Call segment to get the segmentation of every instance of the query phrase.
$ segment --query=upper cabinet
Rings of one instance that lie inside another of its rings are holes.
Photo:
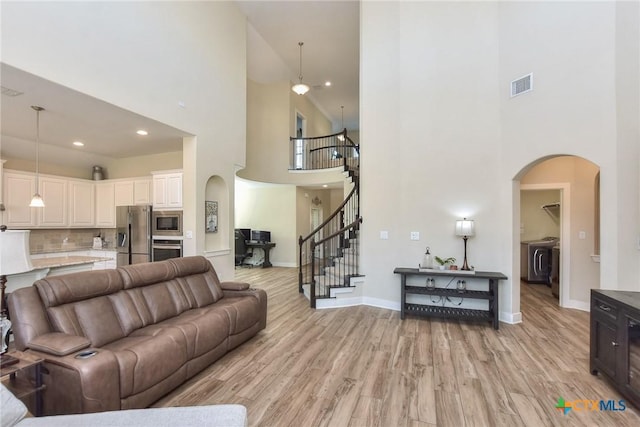
[[[30,201],[36,190],[36,179],[34,174],[30,172],[8,170],[0,171],[3,179],[1,183],[2,202],[4,203],[3,222],[10,228],[115,228],[115,206],[142,205],[152,204],[152,177],[143,177],[139,178],[95,181],[46,175],[39,175],[39,191],[45,203],[45,208],[29,208]],[[166,201],[162,208],[167,209],[182,207],[182,174],[172,173],[163,178],[162,195]]]
[[[41,176],[39,180],[39,190],[42,197],[46,202],[45,207],[37,210],[38,214],[38,225],[45,227],[64,227],[68,225],[67,208],[68,196],[67,198],[68,181],[64,179],[52,177],[43,177]]]
[[[96,212],[95,223],[96,227],[105,228],[111,228],[116,226],[115,217],[115,184],[112,182],[100,182],[95,184],[95,214]]]
[[[182,172],[173,171],[169,172],[153,172],[153,209],[178,209],[182,208],[182,186],[183,176]]]
[[[115,205],[118,206],[143,205],[147,205],[151,204],[151,179],[140,178],[140,179],[121,181],[115,182]]]
[[[151,179],[140,179],[133,182],[134,186],[134,205],[148,205],[152,203],[151,196]]]
[[[90,181],[69,181],[69,227],[91,227],[95,226],[95,183]]]
[[[35,192],[35,176],[31,174],[12,172],[5,170],[3,176],[5,215],[5,224],[9,227],[15,228],[28,227],[26,228],[37,226],[37,213],[36,208],[29,207],[31,199]]]

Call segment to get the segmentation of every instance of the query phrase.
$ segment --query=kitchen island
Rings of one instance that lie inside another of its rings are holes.
[[[6,292],[9,293],[19,288],[30,286],[36,281],[44,277],[66,274],[81,271],[87,271],[95,269],[104,269],[109,262],[115,262],[115,256],[112,256],[110,252],[98,253],[95,251],[78,251],[58,254],[54,253],[44,255],[42,254],[33,256],[31,261],[34,269],[29,272],[7,276],[7,285]],[[102,256],[92,256],[94,255],[104,255]]]

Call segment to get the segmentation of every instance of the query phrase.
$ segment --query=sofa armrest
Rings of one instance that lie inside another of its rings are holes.
[[[81,353],[74,353],[64,356],[58,356],[31,349],[27,352],[43,359],[43,378],[46,389],[44,396],[43,415],[52,415],[111,411],[121,409],[120,392],[120,376],[119,365],[114,353],[106,349],[89,347],[93,354],[89,357],[78,357]]]
[[[65,356],[78,351],[89,347],[91,343],[86,337],[71,335],[63,333],[54,332],[38,336],[30,341],[27,345],[31,349],[58,356]]]
[[[251,287],[248,283],[240,282],[226,281],[228,282],[221,282],[221,286],[223,290],[234,291],[240,291],[247,290]]]

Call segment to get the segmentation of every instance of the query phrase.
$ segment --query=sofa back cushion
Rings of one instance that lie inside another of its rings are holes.
[[[169,260],[175,266],[177,279],[181,286],[191,308],[202,307],[213,303],[223,298],[223,292],[217,274],[207,259],[203,257],[188,257],[184,258],[177,258]]]
[[[117,269],[121,275],[125,291],[140,317],[143,326],[154,324],[178,315],[187,310],[212,304],[224,296],[216,274],[208,260],[203,257],[193,257],[177,258],[159,262],[129,265]]]
[[[125,336],[124,330],[108,296],[122,291],[123,283],[119,274],[114,270],[105,270],[101,271],[90,271],[58,276],[49,276],[34,283],[39,294],[54,332],[61,332],[72,335],[83,336],[89,339],[92,345],[97,347]]]
[[[122,279],[116,270],[102,270],[98,271],[89,271],[57,276],[48,276],[35,282],[34,285],[37,289],[43,304],[46,308],[53,307],[84,300],[95,297],[116,293],[124,288]]]

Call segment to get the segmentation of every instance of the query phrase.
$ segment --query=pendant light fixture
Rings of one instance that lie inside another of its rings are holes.
[[[299,41],[298,46],[299,44],[300,55],[299,78],[299,83],[294,85],[292,88],[293,91],[299,95],[303,95],[309,91],[310,89],[308,85],[302,83],[303,76],[302,75],[302,47],[304,43]]]
[[[35,186],[36,190],[34,196],[33,196],[29,206],[39,208],[45,206],[42,198],[39,193],[39,139],[40,127],[39,122],[40,116],[40,112],[44,110],[44,108],[37,106],[31,106],[32,109],[36,111],[36,169]]]

